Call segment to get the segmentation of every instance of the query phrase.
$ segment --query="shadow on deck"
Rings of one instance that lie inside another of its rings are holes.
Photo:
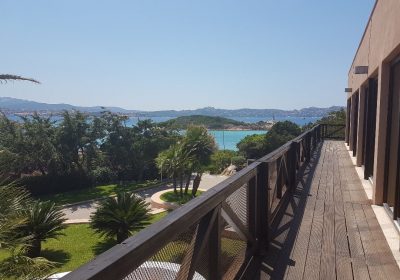
[[[271,226],[271,241],[268,251],[261,264],[261,274],[260,279],[400,279],[400,272],[376,218],[369,201],[353,166],[349,155],[342,141],[324,141],[315,150],[310,161],[299,174],[298,178],[299,182],[293,195],[288,200]]]

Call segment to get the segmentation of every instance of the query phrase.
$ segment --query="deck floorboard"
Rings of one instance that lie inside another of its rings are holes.
[[[280,221],[272,229],[272,242],[261,268],[260,279],[400,279],[400,272],[372,209],[371,204],[365,193],[343,142],[326,140],[316,150],[301,178],[293,197],[287,203],[286,210],[281,211]]]

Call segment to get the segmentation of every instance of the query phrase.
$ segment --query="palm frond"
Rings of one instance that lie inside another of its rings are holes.
[[[14,255],[2,261],[0,267],[0,278],[2,279],[6,278],[17,279],[43,279],[50,274],[51,269],[54,268],[57,263],[53,262],[41,257],[34,258],[30,258],[26,256],[18,254],[19,255]]]
[[[149,224],[149,217],[148,205],[144,200],[132,193],[119,193],[116,198],[112,197],[106,199],[101,202],[95,213],[91,214],[91,227],[98,233],[109,238],[117,237],[119,243],[130,236],[136,231],[141,230]]]
[[[9,81],[14,80],[18,80],[29,81],[35,83],[40,84],[40,82],[34,79],[30,78],[28,78],[20,76],[8,74],[0,74],[0,83],[4,83],[3,82],[7,83]]]

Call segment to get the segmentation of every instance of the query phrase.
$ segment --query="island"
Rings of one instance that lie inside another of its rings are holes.
[[[272,121],[260,121],[256,123],[250,123],[242,122],[227,118],[221,117],[201,115],[192,115],[190,116],[185,116],[179,117],[160,123],[160,127],[161,126],[167,127],[175,129],[185,129],[191,125],[200,125],[205,127],[210,130],[268,130],[272,127],[275,122],[271,120]]]

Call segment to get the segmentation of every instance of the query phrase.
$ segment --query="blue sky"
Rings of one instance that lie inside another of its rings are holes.
[[[96,105],[119,106],[129,109],[151,110],[168,109],[191,109],[209,106],[221,108],[271,108],[292,109],[313,106],[343,105],[345,101],[344,89],[347,83],[347,73],[375,0],[336,0],[332,1],[310,0],[221,1],[217,0],[153,1],[81,1],[30,1],[2,0],[0,11],[1,41],[0,73],[11,73],[35,78],[41,81],[41,85],[19,82],[0,85],[0,96],[8,96],[50,103],[67,103],[86,106]]]

